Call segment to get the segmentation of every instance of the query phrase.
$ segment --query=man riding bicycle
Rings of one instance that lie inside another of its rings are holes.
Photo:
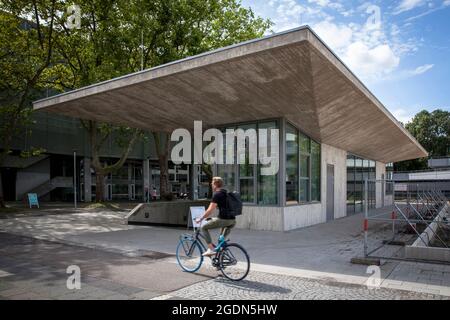
[[[212,242],[211,236],[209,232],[210,229],[222,228],[221,233],[224,237],[228,236],[231,230],[236,224],[236,220],[234,216],[227,215],[226,209],[227,191],[221,187],[223,187],[223,182],[222,178],[218,177],[214,177],[211,184],[212,188],[213,194],[212,200],[208,208],[202,216],[195,221],[200,224],[202,220],[207,219],[207,223],[201,228],[203,234],[208,245],[208,249],[203,254],[203,256],[211,256],[216,254],[214,245]],[[210,218],[209,217],[217,208],[219,209],[219,213],[218,217]]]

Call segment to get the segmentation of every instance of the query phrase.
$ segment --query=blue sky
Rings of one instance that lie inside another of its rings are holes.
[[[450,0],[404,0],[382,1],[280,0],[242,0],[243,5],[252,8],[257,15],[271,19],[275,24],[271,30],[277,32],[297,27],[306,24],[310,25],[319,35],[400,121],[407,122],[420,110],[425,109],[431,111],[439,108],[450,111]]]

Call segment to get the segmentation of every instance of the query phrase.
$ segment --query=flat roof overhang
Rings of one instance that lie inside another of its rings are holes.
[[[95,120],[155,131],[171,131],[177,128],[192,129],[194,120],[201,120],[207,127],[272,118],[284,117],[316,140],[366,158],[387,163],[428,156],[426,151],[309,27],[300,28],[227,47],[177,61],[37,101],[33,103],[35,109],[83,119]]]

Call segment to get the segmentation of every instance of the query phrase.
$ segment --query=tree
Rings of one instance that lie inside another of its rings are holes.
[[[147,68],[173,61],[214,49],[251,39],[260,37],[269,29],[272,24],[269,20],[265,20],[254,16],[253,10],[242,7],[240,1],[232,0],[213,0],[171,1],[162,0],[150,2],[139,0],[127,2],[123,18],[130,23],[122,30],[123,42],[128,44],[128,51],[133,54],[135,58],[131,59],[130,66]],[[168,134],[153,133],[160,166],[160,193],[163,197],[168,191],[168,178],[169,138]],[[141,39],[137,37],[132,35],[141,35]],[[141,47],[139,51],[132,49]]]
[[[450,152],[450,112],[444,110],[438,109],[431,112],[424,110],[415,115],[411,122],[407,123],[405,127],[429,153],[429,157],[447,156]],[[395,171],[406,171],[426,169],[427,167],[427,158],[422,158],[395,163]]]
[[[117,35],[120,31],[121,25],[127,22],[120,20],[116,3],[112,1],[74,1],[79,7],[82,14],[81,25],[77,30],[68,28],[65,14],[57,19],[63,35],[56,44],[56,48],[61,58],[61,62],[48,71],[53,81],[53,86],[61,90],[74,89],[122,75],[134,70],[129,66],[130,58],[122,43],[118,40]],[[104,177],[120,169],[124,164],[135,143],[142,135],[142,130],[91,121],[81,121],[83,128],[87,131],[90,143],[91,165],[96,174],[96,202],[104,202]],[[114,135],[113,141],[122,149],[119,159],[111,164],[103,163],[100,158],[103,144]]]
[[[52,61],[55,34],[54,30],[57,6],[56,0],[48,1],[41,0],[38,4],[37,1],[0,1],[0,93],[0,134],[2,141],[2,149],[0,153],[0,167],[11,150],[11,144],[14,136],[19,134],[30,120],[31,102],[46,86],[44,73]],[[2,179],[0,171],[0,206],[4,208]]]
[[[121,0],[113,2],[79,0],[74,2],[79,6],[83,14],[81,30],[69,30],[62,24],[66,36],[63,41],[58,42],[57,47],[65,61],[65,68],[57,71],[64,75],[58,82],[62,88],[82,86],[166,63],[224,46],[259,37],[271,26],[271,22],[254,16],[252,10],[244,8],[238,0],[191,0],[187,1],[163,0],[150,1],[138,0],[127,1]],[[168,133],[153,133],[160,169],[160,194],[164,197],[169,191],[169,182],[168,165],[170,144]]]
[[[89,134],[92,157],[91,167],[96,171],[96,202],[104,202],[104,177],[109,174],[114,172],[121,168],[125,162],[135,143],[141,134],[140,130],[113,126],[105,124],[99,124],[94,121],[82,121],[83,125]],[[101,149],[108,137],[114,133],[116,131],[115,140],[116,144],[123,149],[120,158],[112,164],[106,164],[101,162],[100,155]]]
[[[255,17],[252,10],[243,8],[239,0],[118,0],[114,1],[86,0],[76,0],[69,2],[61,0],[11,1],[0,2],[0,9],[11,14],[15,26],[2,17],[2,50],[0,54],[10,60],[2,60],[2,72],[7,73],[9,77],[2,77],[2,90],[5,86],[11,92],[20,93],[10,123],[16,128],[18,115],[22,115],[23,106],[30,104],[32,89],[51,88],[62,92],[162,64],[224,46],[262,36],[271,25],[270,21]],[[127,156],[140,133],[137,129],[132,129],[91,122],[83,125],[89,133],[91,141],[97,139],[95,144],[91,144],[91,153],[94,158],[99,157],[101,142],[113,132],[128,131],[128,145],[122,149],[123,153],[117,163],[110,168],[101,167],[100,161],[92,161],[94,169],[101,174],[111,170],[117,170],[123,163],[122,159]],[[161,174],[161,188],[168,192],[168,155],[169,149],[164,138],[154,142],[159,145],[158,154],[163,174]],[[67,22],[68,14],[66,10],[69,4],[79,6],[81,14],[81,28],[70,29]],[[33,17],[33,25],[24,31],[17,27],[24,19]],[[17,133],[13,130],[8,129],[7,139]]]

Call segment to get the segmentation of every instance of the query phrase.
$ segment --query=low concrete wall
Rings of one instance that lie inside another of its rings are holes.
[[[205,208],[209,205],[209,201],[202,200],[196,201],[180,200],[178,201],[159,202],[147,203],[142,203],[135,207],[125,218],[125,222],[129,224],[143,224],[164,225],[183,226],[187,226],[189,211],[189,207],[194,206],[204,206]]]
[[[438,222],[441,222],[447,215],[448,204],[447,203],[437,216],[433,222],[429,225],[415,242],[410,246],[405,246],[405,257],[409,259],[418,259],[438,261],[450,262],[450,248],[428,247],[429,244],[434,238],[438,228]]]
[[[322,203],[318,202],[318,203],[290,206],[283,208],[284,216],[284,231],[292,230],[313,225],[325,222],[326,218],[323,216],[322,207]]]
[[[384,206],[389,206],[393,205],[394,201],[394,199],[393,195],[385,195],[384,204]]]
[[[269,231],[284,231],[283,224],[283,207],[279,207],[273,206],[274,207],[251,206],[244,206],[242,215],[237,217],[237,222],[236,227],[242,229],[262,230]]]
[[[26,194],[26,193],[50,180],[50,159],[48,158],[44,160],[34,164],[27,168],[18,170],[16,180],[16,200],[21,200]]]

